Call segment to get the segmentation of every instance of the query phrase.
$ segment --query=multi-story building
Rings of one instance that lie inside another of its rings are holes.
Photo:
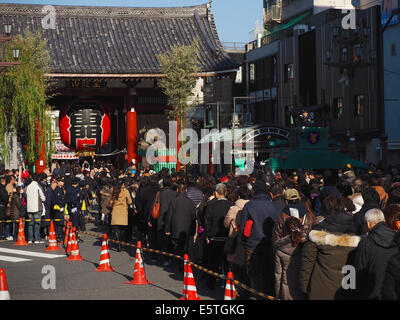
[[[330,137],[339,141],[343,150],[347,150],[351,156],[363,161],[377,162],[382,158],[377,149],[381,144],[384,134],[383,92],[381,67],[382,55],[381,45],[380,8],[376,5],[362,10],[356,9],[353,22],[350,12],[342,12],[333,1],[324,7],[323,1],[303,0],[264,0],[264,36],[259,43],[248,43],[245,63],[248,74],[248,95],[255,97],[250,109],[254,124],[268,123],[287,128],[299,126],[301,117],[306,116],[312,126],[329,126]],[[339,8],[353,8],[350,3],[344,3]]]

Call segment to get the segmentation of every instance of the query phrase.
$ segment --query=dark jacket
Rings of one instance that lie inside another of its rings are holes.
[[[279,212],[282,212],[283,208],[284,208],[288,205],[287,204],[285,201],[284,196],[279,196],[275,197],[272,201],[275,205],[276,204],[279,210]]]
[[[278,208],[270,199],[267,194],[257,194],[246,204],[241,212],[241,222],[239,235],[243,235],[244,226],[249,219],[253,220],[253,224],[251,232],[249,238],[240,237],[245,248],[250,250],[254,250],[263,238],[265,237],[264,230],[265,225],[264,225],[266,218],[271,218],[274,223],[278,218],[280,213]]]
[[[21,210],[22,206],[20,196],[16,193],[14,193],[11,200],[10,216],[12,220],[18,220],[21,216],[22,218]]]
[[[195,219],[195,215],[196,209],[193,201],[184,194],[180,193],[171,203],[169,207],[168,213],[165,220],[165,231],[166,233],[170,232],[172,239],[178,239],[185,238],[194,233]]]
[[[367,233],[367,226],[364,218],[367,211],[371,209],[378,208],[379,208],[379,202],[371,201],[363,204],[362,208],[355,214],[354,215],[354,225],[356,234],[361,235],[366,235]]]
[[[177,196],[177,192],[173,190],[170,188],[165,188],[160,191],[160,211],[157,226],[158,231],[161,231],[165,226],[167,216],[169,208],[169,207],[172,202]]]
[[[353,258],[352,254],[359,244],[360,237],[354,234],[353,217],[346,213],[337,213],[330,215],[314,227],[309,234],[309,240],[304,244],[302,252],[302,261],[299,276],[300,288],[304,294],[305,292],[310,300],[322,300],[345,299],[349,296],[342,289],[342,282],[344,275],[341,270],[345,265],[349,265],[353,264]]]
[[[0,218],[4,218],[6,215],[6,207],[8,203],[9,197],[4,185],[0,184]]]
[[[385,273],[383,282],[381,290],[381,298],[384,300],[400,300],[400,252],[394,255],[389,259]],[[400,234],[397,234],[397,238],[400,235]]]
[[[210,239],[213,238],[227,238],[229,231],[224,225],[224,220],[227,213],[232,205],[228,200],[224,198],[225,199],[220,199],[210,202],[206,208],[205,215],[205,236]]]
[[[357,273],[357,287],[357,298],[364,299],[379,299],[381,295],[381,289],[384,278],[385,272],[389,259],[395,254],[399,252],[399,249],[395,240],[396,232],[389,228],[386,222],[380,222],[370,230],[367,236],[361,240],[355,254],[355,266]]]
[[[155,186],[149,185],[143,191],[143,195],[142,193],[141,200],[142,202],[141,207],[143,211],[143,214],[145,221],[150,222],[154,225],[154,222],[151,215],[156,197],[157,192],[161,190],[159,186]]]

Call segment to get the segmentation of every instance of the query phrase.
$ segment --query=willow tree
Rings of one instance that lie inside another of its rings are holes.
[[[51,140],[51,118],[47,111],[51,109],[46,103],[46,90],[51,86],[51,82],[44,76],[49,70],[50,56],[46,48],[46,41],[42,39],[40,31],[33,33],[26,29],[23,36],[19,35],[15,36],[6,46],[6,50],[10,53],[12,48],[16,48],[20,49],[20,64],[7,69],[0,74],[0,146],[3,159],[8,159],[9,155],[9,148],[8,144],[10,131],[16,133],[18,139],[26,150],[26,158],[29,162],[33,162],[37,160],[43,141],[45,146],[45,154],[48,159],[52,149]],[[8,60],[12,60],[10,55]]]
[[[185,117],[191,107],[189,103],[189,99],[192,95],[192,92],[196,85],[196,74],[200,73],[199,60],[199,49],[198,40],[196,39],[191,45],[185,46],[185,45],[173,47],[170,52],[158,55],[161,71],[165,76],[159,81],[159,85],[168,99],[168,103],[172,108],[171,110],[167,110],[168,119],[178,120],[180,132],[185,126]]]

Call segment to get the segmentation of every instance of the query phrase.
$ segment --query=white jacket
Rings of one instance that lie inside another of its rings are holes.
[[[27,212],[28,213],[36,213],[40,211],[43,211],[43,203],[45,200],[45,196],[43,191],[38,182],[34,181],[33,181],[27,186],[26,190]]]

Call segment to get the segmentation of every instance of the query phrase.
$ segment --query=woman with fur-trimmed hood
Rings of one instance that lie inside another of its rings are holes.
[[[342,273],[342,268],[346,265],[353,265],[352,260],[353,260],[354,252],[360,241],[360,237],[354,234],[353,216],[345,212],[343,202],[338,198],[334,196],[330,196],[324,200],[332,202],[328,207],[335,206],[335,213],[330,214],[310,231],[308,240],[303,246],[299,278],[300,282],[300,289],[307,295],[309,300],[322,300],[345,299],[351,297],[351,289],[347,290],[342,289],[342,280],[347,275]]]

